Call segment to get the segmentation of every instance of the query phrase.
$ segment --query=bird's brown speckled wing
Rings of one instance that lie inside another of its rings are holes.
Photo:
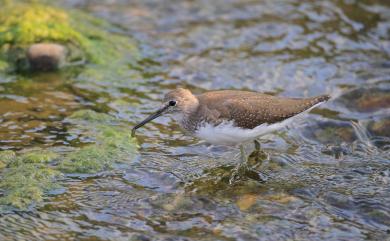
[[[216,91],[212,92],[208,92],[197,97],[202,104],[203,108],[198,111],[207,113],[208,121],[218,125],[223,120],[233,120],[236,126],[248,129],[252,129],[264,123],[273,123],[282,121],[306,110],[318,103],[328,100],[330,96],[324,95],[305,99],[301,99],[278,97],[254,92],[238,91]]]

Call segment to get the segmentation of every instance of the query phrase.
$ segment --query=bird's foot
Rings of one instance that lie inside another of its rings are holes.
[[[261,149],[259,141],[255,140],[254,141],[255,150],[248,156],[248,165],[252,167],[259,167],[262,165],[263,161],[264,160],[268,159],[268,154],[267,154]]]
[[[254,167],[260,167],[262,165],[263,161],[268,159],[268,155],[262,150],[254,150],[248,157],[248,158],[247,162],[249,166]]]
[[[232,171],[229,181],[229,184],[232,184],[237,182],[242,179],[242,178],[246,172],[246,170],[249,168],[246,165],[246,163],[239,163]]]
[[[241,163],[238,164],[233,170],[231,176],[228,183],[232,184],[236,182],[247,178],[258,181],[263,182],[265,181],[263,174],[250,167],[251,162],[249,161],[253,159],[252,157],[255,157],[256,165],[261,165],[262,161],[262,155],[259,155],[260,152],[264,154],[265,155],[264,151],[263,153],[258,147],[250,156],[249,154],[249,160],[247,157],[244,150],[243,146],[241,144],[240,148],[241,156]],[[255,143],[256,146],[256,142],[259,144],[256,140]]]
[[[254,169],[250,168],[245,164],[241,164],[241,163],[234,168],[232,172],[229,180],[229,184],[233,184],[239,181],[241,181],[251,179],[260,182],[265,182],[267,178],[265,177],[263,173],[259,172]]]
[[[260,151],[261,148],[260,143],[258,140],[254,140],[254,144],[255,148],[256,151]]]

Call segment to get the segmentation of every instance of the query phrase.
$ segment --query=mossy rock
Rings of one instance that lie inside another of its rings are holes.
[[[0,44],[21,45],[27,45],[33,43],[45,41],[51,41],[64,43],[69,42],[74,42],[79,45],[86,45],[87,39],[80,33],[71,27],[69,15],[63,11],[49,6],[41,5],[37,3],[8,3],[2,8],[0,18],[1,25],[0,28]]]
[[[138,148],[136,139],[132,138],[129,132],[124,132],[122,124],[118,122],[114,122],[115,119],[106,114],[94,112],[90,110],[82,110],[76,112],[68,118],[68,121],[74,125],[75,132],[82,133],[94,140],[94,143],[78,148],[66,153],[56,153],[49,150],[38,149],[25,151],[17,154],[11,151],[6,151],[0,152],[0,162],[3,166],[0,176],[0,191],[0,205],[11,206],[18,208],[22,210],[28,208],[30,204],[42,201],[47,191],[60,186],[59,177],[68,174],[79,174],[81,173],[94,174],[107,170],[113,169],[116,163],[130,162],[135,156]]]
[[[390,137],[390,127],[389,129],[390,123],[390,117],[388,117],[383,119],[374,121],[374,120],[369,122],[368,127],[368,131],[369,129],[370,133],[376,136],[381,136]]]
[[[51,162],[55,160],[58,156],[56,153],[44,150],[31,150],[33,151],[29,151],[26,153],[22,154],[16,158],[12,161],[8,163],[8,166],[20,166],[29,163],[41,163],[43,164]]]
[[[124,132],[120,129],[101,125],[96,128],[97,133],[94,137],[97,142],[93,145],[87,146],[76,151],[68,155],[61,163],[59,169],[66,173],[95,173],[103,170],[112,169],[114,164],[122,162],[134,157],[137,150],[137,145],[135,141],[129,133]]]
[[[3,196],[0,196],[0,205],[10,205],[20,209],[26,209],[31,203],[43,201],[43,193],[58,186],[55,181],[61,174],[60,172],[45,164],[50,159],[48,155],[44,154],[40,157],[38,153],[29,153],[26,155],[17,156],[15,155],[9,160],[9,164],[2,173],[2,177],[0,180],[0,189],[4,191]],[[0,155],[5,155],[3,151]]]
[[[127,37],[108,32],[108,29],[114,28],[107,23],[82,12],[74,10],[65,11],[59,8],[48,5],[44,5],[36,2],[20,1],[8,1],[0,0],[1,9],[0,10],[0,71],[13,66],[20,69],[28,68],[28,64],[26,60],[26,52],[30,45],[37,43],[55,43],[60,44],[66,47],[68,51],[67,61],[70,63],[80,62],[88,62],[99,65],[109,65],[117,63],[122,60],[137,59],[139,54],[136,44]]]
[[[138,146],[135,138],[132,138],[130,132],[123,131],[125,127],[118,123],[115,118],[103,113],[98,113],[91,110],[81,110],[74,113],[66,119],[67,122],[76,126],[76,132],[80,132],[80,128],[85,135],[94,140],[95,144],[86,146],[75,151],[66,156],[62,161],[58,167],[65,173],[95,173],[104,170],[113,168],[113,165],[133,158],[137,152]]]

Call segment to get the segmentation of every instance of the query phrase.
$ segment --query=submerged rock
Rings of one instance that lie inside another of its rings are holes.
[[[244,211],[248,209],[253,206],[256,202],[258,198],[257,195],[249,194],[245,194],[239,198],[236,203],[236,204],[241,211]]]
[[[313,123],[310,127],[303,129],[302,134],[308,139],[316,141],[320,143],[332,145],[339,145],[342,143],[351,143],[357,139],[357,137],[352,126],[350,122],[346,122],[324,121],[320,121]]]
[[[369,132],[376,136],[381,136],[390,137],[390,117],[376,121],[372,121],[368,124],[368,128]]]
[[[356,111],[360,113],[365,113],[374,112],[385,109],[390,107],[390,96],[389,91],[385,89],[375,88],[359,88],[351,91],[342,96],[338,101],[339,102],[350,110]]]

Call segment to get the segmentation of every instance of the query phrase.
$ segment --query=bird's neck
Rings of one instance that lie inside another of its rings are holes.
[[[185,107],[180,114],[179,122],[182,128],[183,128],[188,131],[192,132],[196,128],[197,122],[196,114],[199,108],[199,102],[195,95],[193,100],[187,102]]]
[[[189,95],[191,96],[187,96],[181,101],[185,102],[183,104],[182,110],[184,117],[189,116],[196,112],[199,106],[199,101],[197,97],[193,95]]]

